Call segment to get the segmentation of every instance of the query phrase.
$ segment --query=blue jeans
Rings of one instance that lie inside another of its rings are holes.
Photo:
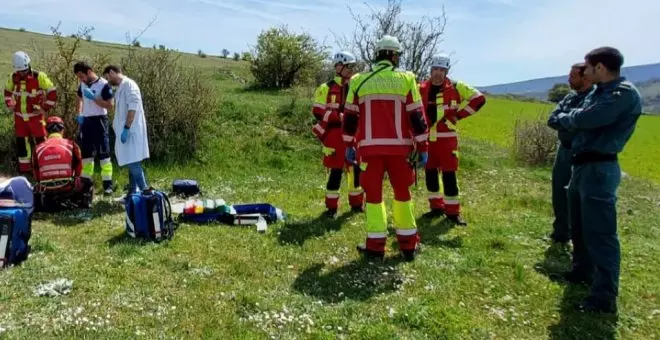
[[[129,175],[129,194],[137,191],[142,191],[146,189],[147,185],[143,169],[142,170],[141,162],[136,162],[125,165],[128,169]]]

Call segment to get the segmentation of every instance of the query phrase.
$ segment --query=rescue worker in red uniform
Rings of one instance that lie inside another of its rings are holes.
[[[343,171],[347,168],[349,188],[349,203],[353,212],[364,212],[364,193],[360,185],[359,177],[361,172],[357,164],[351,164],[345,158],[345,146],[342,136],[342,120],[346,97],[349,89],[348,83],[353,75],[357,60],[354,55],[348,52],[339,52],[332,57],[336,75],[333,79],[319,86],[316,90],[312,112],[318,122],[312,130],[316,137],[322,142],[324,155],[323,162],[324,166],[330,170],[326,186],[325,204],[327,209],[326,216],[332,218],[336,217],[339,201],[339,192]]]
[[[431,77],[420,84],[420,91],[425,108],[426,117],[432,126],[429,135],[429,158],[425,168],[426,185],[429,195],[430,211],[425,214],[426,217],[438,217],[444,215],[455,224],[465,226],[466,222],[460,215],[459,191],[456,173],[459,166],[459,159],[458,136],[455,126],[459,120],[466,118],[480,110],[486,103],[486,97],[476,89],[461,81],[450,80],[447,76],[450,66],[450,58],[446,55],[438,55],[433,58],[431,69]],[[442,187],[440,183],[440,172],[442,176]],[[459,107],[466,102],[463,108]]]
[[[13,55],[13,67],[14,71],[7,80],[4,90],[4,100],[10,111],[14,113],[16,140],[20,173],[31,173],[31,142],[37,145],[45,140],[46,135],[45,124],[45,114],[55,106],[57,98],[56,87],[44,72],[33,70],[30,63],[30,58],[25,52],[19,51]]]
[[[80,149],[76,143],[63,137],[64,129],[64,123],[61,118],[54,116],[48,119],[46,128],[49,135],[46,141],[38,145],[33,156],[33,175],[36,181],[35,189],[36,197],[39,198],[37,204],[47,211],[58,210],[59,207],[73,207],[90,208],[92,201],[92,183],[89,179],[81,177],[82,167],[82,158]]]
[[[422,103],[415,75],[411,72],[396,70],[402,48],[397,38],[385,34],[376,44],[376,63],[370,72],[360,73],[352,78],[345,108],[344,125],[344,140],[347,144],[346,158],[352,161],[359,155],[358,163],[362,169],[361,182],[366,194],[366,209],[367,233],[366,244],[357,246],[357,250],[366,257],[380,259],[384,258],[387,235],[387,217],[382,195],[383,180],[386,171],[394,192],[393,213],[393,222],[400,251],[406,261],[414,261],[419,240],[410,188],[414,181],[414,164],[419,160],[419,164],[425,164],[427,157],[428,126],[422,110]]]

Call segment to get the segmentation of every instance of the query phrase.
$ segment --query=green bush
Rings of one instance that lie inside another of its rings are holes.
[[[514,134],[513,153],[516,160],[522,164],[530,166],[542,166],[552,164],[557,148],[557,136],[554,130],[550,129],[547,125],[547,118],[540,115],[537,119],[529,120],[525,120],[517,119],[514,129]]]
[[[562,83],[558,83],[560,84],[555,84],[548,92],[548,100],[552,102],[557,103],[563,99],[570,91],[570,89],[569,85]]]
[[[144,108],[146,115],[151,155],[153,160],[174,161],[186,161],[191,158],[180,155],[192,155],[197,152],[202,141],[201,135],[203,122],[210,119],[218,104],[213,94],[215,90],[209,78],[204,75],[201,70],[185,66],[179,59],[180,55],[168,50],[156,50],[150,49],[142,51],[130,50],[128,56],[122,59],[121,64],[125,74],[132,79],[136,81],[141,90]]]
[[[308,33],[296,34],[288,31],[287,27],[278,27],[263,31],[259,36],[251,64],[251,71],[257,82],[258,86],[265,88],[289,88],[295,85],[308,84],[314,83],[316,77],[322,67],[322,62],[328,55],[324,47],[319,45]]]

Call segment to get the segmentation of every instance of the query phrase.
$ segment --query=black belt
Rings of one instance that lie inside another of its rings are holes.
[[[596,152],[583,152],[585,153],[576,154],[572,156],[572,165],[580,165],[588,163],[617,161],[618,159],[617,154],[608,154]]]

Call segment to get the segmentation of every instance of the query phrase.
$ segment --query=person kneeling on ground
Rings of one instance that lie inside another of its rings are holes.
[[[76,143],[63,137],[64,129],[64,123],[60,117],[48,117],[46,129],[48,134],[48,139],[37,147],[36,151],[33,155],[33,167],[36,184],[34,188],[36,205],[43,211],[56,211],[62,208],[91,208],[93,193],[92,181],[87,178],[81,177],[82,167],[82,158],[80,149]]]

